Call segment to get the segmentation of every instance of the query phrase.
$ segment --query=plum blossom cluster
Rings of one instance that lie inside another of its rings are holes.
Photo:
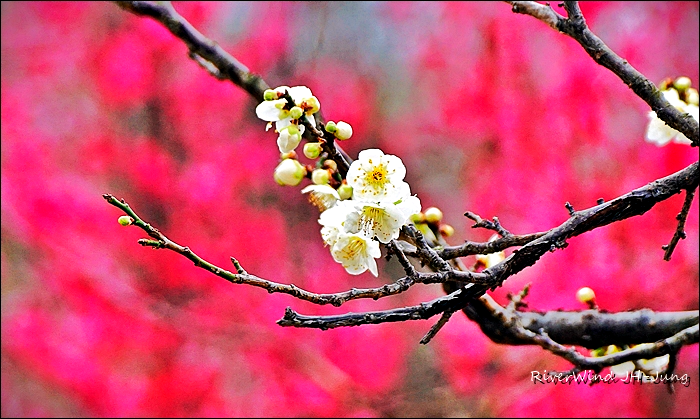
[[[675,80],[667,79],[661,83],[660,88],[666,100],[679,111],[689,113],[696,121],[699,120],[699,110],[698,105],[700,101],[699,95],[697,90],[691,87],[691,80],[687,77],[683,76]],[[648,113],[649,119],[649,123],[647,127],[645,137],[648,142],[654,143],[659,146],[663,146],[671,142],[683,144],[691,144],[691,142],[686,136],[669,126],[657,116],[653,110]]]
[[[407,223],[412,215],[420,213],[421,208],[420,199],[411,195],[409,186],[404,180],[406,169],[399,157],[392,155],[387,155],[378,149],[368,149],[360,152],[357,160],[352,163],[347,174],[347,183],[352,189],[352,198],[338,201],[320,214],[319,222],[322,226],[321,233],[324,241],[329,247],[334,260],[342,264],[348,273],[357,275],[369,270],[373,275],[378,276],[377,265],[375,259],[382,255],[378,243],[387,243],[392,240],[398,238],[401,227]]]
[[[380,149],[370,149],[360,152],[357,160],[351,164],[344,181],[337,171],[336,163],[329,159],[322,159],[314,166],[304,166],[296,160],[295,150],[301,141],[305,128],[304,121],[316,127],[315,114],[320,108],[320,103],[307,86],[288,87],[282,86],[264,92],[264,101],[255,108],[257,116],[268,123],[268,130],[275,122],[275,132],[279,134],[277,143],[283,159],[274,172],[274,179],[281,185],[297,186],[304,177],[310,177],[313,183],[301,191],[309,194],[310,201],[322,211],[318,222],[322,225],[321,234],[333,257],[351,274],[360,274],[368,270],[378,277],[376,259],[381,256],[380,243],[387,243],[399,237],[399,231],[410,219],[421,211],[420,199],[411,195],[409,186],[404,180],[406,169],[399,157],[385,154]],[[322,129],[339,140],[346,140],[352,136],[352,128],[349,123],[328,121]],[[304,155],[311,159],[318,159],[323,151],[320,143],[308,142],[304,147]]]
[[[278,146],[281,153],[287,153],[296,149],[300,142],[305,129],[304,125],[300,123],[303,116],[314,128],[316,124],[314,114],[320,110],[320,103],[308,87],[304,86],[289,87],[284,85],[273,89],[266,90],[264,94],[264,101],[256,107],[256,115],[261,119],[268,122],[267,129],[271,128],[273,121],[275,125],[275,132],[279,134],[277,141]],[[287,99],[286,95],[291,98],[291,102]]]

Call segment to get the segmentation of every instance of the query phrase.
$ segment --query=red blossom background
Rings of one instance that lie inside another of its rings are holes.
[[[140,229],[117,225],[118,210],[102,200],[105,192],[127,200],[144,219],[215,264],[231,269],[229,257],[234,255],[250,273],[317,292],[333,292],[388,283],[403,273],[396,262],[379,261],[381,277],[347,275],[322,245],[316,211],[295,188],[278,187],[271,176],[279,158],[274,136],[253,113],[255,102],[239,87],[215,79],[186,56],[186,47],[155,22],[129,14],[110,3],[2,3],[2,416],[697,416],[698,345],[681,350],[677,372],[690,375],[690,387],[677,386],[673,396],[661,385],[532,385],[531,370],[567,369],[569,364],[535,347],[513,347],[494,344],[462,315],[456,315],[428,346],[417,344],[434,320],[320,331],[277,327],[286,305],[308,315],[354,312],[412,305],[443,295],[439,285],[417,286],[403,294],[377,301],[353,301],[339,308],[318,306],[248,286],[232,285],[199,269],[178,254],[139,247]],[[531,17],[513,14],[505,3],[267,3],[175,3],[182,15],[272,85],[307,85],[319,96],[326,119],[350,121],[356,134],[342,146],[352,155],[374,146],[404,159],[408,181],[425,206],[439,206],[456,231],[450,243],[488,239],[488,232],[473,230],[463,214],[467,209],[486,217],[498,216],[506,228],[518,234],[547,230],[567,219],[566,200],[580,210],[594,205],[597,198],[611,199],[697,161],[699,149],[673,143],[661,149],[642,140],[649,108],[614,75],[593,62],[578,44]],[[604,310],[690,310],[698,308],[698,199],[687,222],[688,239],[680,243],[670,262],[663,262],[661,246],[671,239],[683,197],[679,194],[642,215],[571,239],[569,248],[547,255],[493,293],[498,302],[531,281],[530,307],[537,310],[582,309],[574,294],[581,286],[593,287]],[[654,82],[684,74],[698,83],[698,2],[583,3],[581,7],[591,27],[608,45]]]

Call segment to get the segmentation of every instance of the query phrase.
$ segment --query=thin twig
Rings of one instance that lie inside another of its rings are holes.
[[[677,216],[678,223],[677,228],[671,240],[668,245],[662,246],[664,251],[665,249],[664,260],[669,261],[676,246],[680,240],[687,238],[684,229],[686,221],[695,193],[697,189],[687,189],[684,203],[680,212]]]

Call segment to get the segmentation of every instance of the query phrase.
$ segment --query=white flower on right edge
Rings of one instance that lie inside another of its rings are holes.
[[[691,144],[691,141],[683,134],[668,125],[658,117],[654,110],[647,113],[650,120],[646,130],[645,136],[646,140],[659,146],[664,146],[672,141],[676,143],[685,144]],[[677,90],[673,88],[661,91],[666,100],[674,107],[680,111],[689,113],[697,122],[699,119],[697,104],[688,104],[681,99]]]

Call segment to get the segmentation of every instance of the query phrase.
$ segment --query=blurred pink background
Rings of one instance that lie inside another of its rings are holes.
[[[403,275],[399,264],[379,260],[380,277],[348,275],[323,246],[315,210],[295,188],[278,186],[271,175],[279,159],[274,136],[253,113],[255,102],[240,88],[213,78],[187,57],[187,48],[154,21],[126,13],[112,3],[54,3],[2,2],[2,416],[627,416],[697,416],[698,345],[681,350],[677,372],[689,375],[692,384],[669,395],[664,385],[532,385],[531,370],[566,370],[570,364],[537,348],[500,346],[487,339],[459,312],[427,347],[417,342],[436,320],[324,330],[279,328],[275,323],[288,305],[303,314],[328,314],[386,309],[417,304],[443,295],[440,285],[416,286],[404,294],[375,301],[353,301],[339,308],[319,306],[247,286],[233,285],[199,269],[179,254],[140,247],[141,231],[116,224],[121,212],[103,201],[103,192],[125,199],[147,221],[209,261],[231,270],[230,255],[255,275],[321,293],[383,285]],[[490,232],[475,230],[462,214],[469,209],[486,218],[496,216],[515,234],[547,230],[567,220],[566,200],[580,210],[594,205],[597,198],[609,200],[697,161],[699,149],[673,143],[661,149],[643,140],[649,107],[610,72],[596,65],[577,43],[529,16],[513,14],[506,3],[195,2],[174,4],[186,19],[272,85],[308,85],[319,98],[325,119],[350,121],[356,134],[342,145],[352,155],[374,146],[404,159],[408,181],[425,206],[439,206],[456,231],[450,243],[488,239]],[[593,287],[604,310],[693,310],[698,308],[698,198],[694,201],[686,232],[670,263],[663,261],[661,246],[670,240],[684,196],[677,195],[643,215],[574,238],[567,249],[547,255],[492,294],[499,302],[531,281],[530,309],[584,309],[574,296],[581,286]],[[685,74],[698,84],[698,2],[585,2],[580,5],[592,30],[653,82]]]

